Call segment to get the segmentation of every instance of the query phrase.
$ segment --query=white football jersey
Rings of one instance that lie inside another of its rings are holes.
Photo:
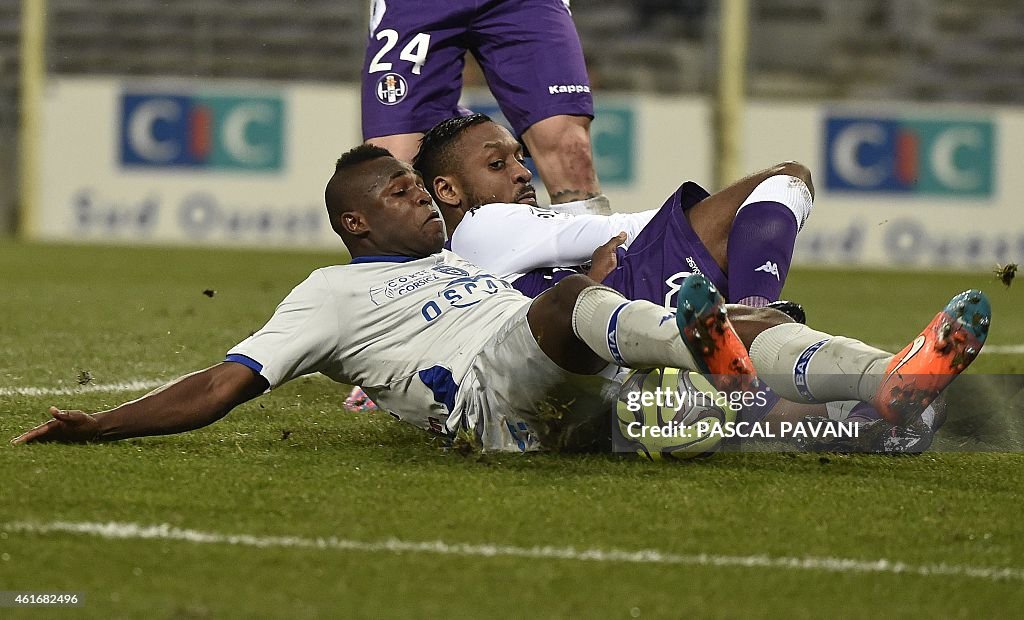
[[[505,282],[446,250],[422,259],[388,256],[355,258],[350,264],[317,269],[282,301],[264,327],[229,351],[226,360],[245,364],[265,378],[272,389],[299,376],[319,372],[336,381],[362,386],[375,403],[400,419],[442,434],[450,414],[461,409],[458,385],[467,372],[472,359],[499,327],[532,301]]]
[[[465,215],[450,239],[450,247],[455,253],[511,282],[533,269],[551,267],[575,267],[589,262],[594,251],[622,231],[627,232],[626,248],[658,211],[650,210],[637,213],[597,215],[559,213],[549,209],[514,203],[495,203],[485,205]]]

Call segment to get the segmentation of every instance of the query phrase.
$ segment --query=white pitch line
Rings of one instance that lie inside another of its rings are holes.
[[[18,387],[8,387],[0,386],[0,397],[5,396],[66,396],[90,393],[110,393],[151,390],[166,384],[170,380],[158,379],[137,379],[124,382],[67,386],[47,387],[34,386]],[[1010,355],[1024,354],[1024,344],[1016,345],[987,345],[982,350],[981,354]],[[904,343],[896,345],[880,346],[884,350],[897,351],[903,348]]]
[[[91,383],[83,385],[48,387],[33,386],[17,387],[8,387],[0,386],[0,397],[7,396],[67,396],[91,393],[110,393],[151,390],[166,384],[170,380],[156,379],[137,379],[124,382],[101,384],[95,384]],[[1009,355],[1015,355],[1024,354],[1024,344],[1018,345],[990,345],[982,348],[982,354]],[[886,347],[879,347],[885,350],[895,351],[902,349],[903,344]]]
[[[61,385],[54,387],[31,386],[15,387],[0,386],[0,397],[7,396],[71,396],[89,393],[110,393],[151,390],[169,383],[173,379],[135,379],[130,381],[101,384],[103,383],[90,383],[83,385]],[[331,381],[321,375],[310,375],[306,379]]]
[[[199,544],[222,544],[261,548],[277,547],[376,553],[418,553],[470,557],[511,557],[609,563],[655,564],[818,571],[841,573],[875,573],[976,578],[989,581],[1024,581],[1024,569],[1011,567],[984,567],[964,565],[936,564],[917,565],[883,559],[869,561],[830,557],[794,557],[759,555],[742,556],[709,554],[681,555],[649,549],[633,551],[610,549],[577,549],[573,547],[521,547],[502,545],[455,543],[440,541],[405,541],[393,538],[381,541],[360,541],[333,537],[309,538],[294,536],[257,536],[245,534],[227,534],[178,528],[168,524],[152,525],[113,522],[103,523],[57,521],[48,523],[13,522],[0,525],[0,531],[45,534],[56,532],[88,535],[108,539],[154,539],[180,541]]]
[[[92,384],[51,387],[0,387],[0,396],[66,396],[90,393],[102,393],[150,390],[165,384],[168,380],[141,379],[124,382],[105,384]]]

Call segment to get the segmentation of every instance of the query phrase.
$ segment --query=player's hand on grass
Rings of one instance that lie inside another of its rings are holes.
[[[625,232],[621,232],[596,249],[592,255],[591,263],[591,267],[586,275],[597,282],[602,282],[610,273],[616,269],[618,261],[616,249],[625,243],[627,236]]]
[[[78,410],[61,410],[55,407],[50,407],[49,411],[52,419],[34,428],[11,440],[13,445],[36,442],[84,443],[95,439],[99,433],[99,422],[92,416]]]

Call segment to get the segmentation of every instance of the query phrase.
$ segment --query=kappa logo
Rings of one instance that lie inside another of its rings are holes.
[[[579,84],[564,84],[560,85],[549,85],[549,94],[554,95],[554,94],[571,93],[590,93],[591,89],[589,85]]]
[[[408,86],[406,81],[401,75],[394,73],[387,73],[378,80],[375,89],[378,100],[385,105],[394,105],[401,102],[406,97],[408,90]]]
[[[766,263],[759,267],[755,268],[754,272],[765,272],[775,276],[777,280],[781,280],[779,273],[778,267],[777,263],[773,263],[772,261],[766,261]]]

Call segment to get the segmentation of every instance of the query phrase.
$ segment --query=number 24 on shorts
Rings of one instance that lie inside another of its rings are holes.
[[[407,61],[413,64],[412,73],[419,75],[427,57],[431,35],[427,33],[417,33],[401,51],[399,55],[399,60]],[[400,37],[398,32],[393,29],[385,29],[376,34],[375,39],[384,43],[380,50],[375,54],[368,68],[370,74],[392,70],[393,63],[383,61],[384,56],[388,54],[396,45]]]

